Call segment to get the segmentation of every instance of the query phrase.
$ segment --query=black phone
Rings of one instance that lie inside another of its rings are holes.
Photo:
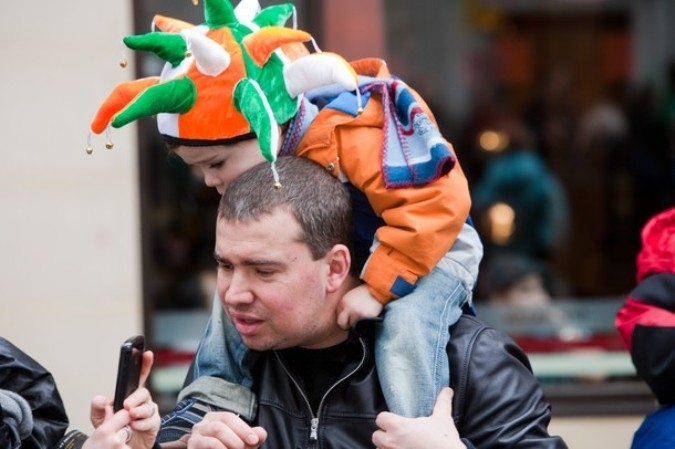
[[[141,366],[142,364],[142,357],[145,347],[145,340],[143,335],[137,335],[129,338],[121,345],[120,350],[119,360],[114,401],[114,411],[116,412],[123,408],[123,403],[125,399],[139,387]]]

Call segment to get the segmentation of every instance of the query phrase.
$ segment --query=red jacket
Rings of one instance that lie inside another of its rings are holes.
[[[642,230],[642,247],[637,257],[637,284],[617,313],[615,323],[616,327],[623,337],[639,376],[644,379],[661,404],[675,403],[675,207],[664,211],[651,218]]]

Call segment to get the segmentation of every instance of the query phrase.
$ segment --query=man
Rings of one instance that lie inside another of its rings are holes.
[[[424,418],[405,418],[388,412],[381,390],[372,353],[373,336],[379,324],[377,320],[363,320],[350,330],[344,330],[336,323],[341,296],[360,282],[351,270],[350,238],[352,221],[349,195],[339,181],[315,163],[295,156],[278,159],[276,167],[283,187],[277,191],[269,184],[269,164],[260,164],[237,178],[224,193],[218,214],[215,256],[218,263],[218,290],[223,306],[247,346],[260,354],[255,368],[253,389],[259,401],[254,420],[250,424],[232,412],[212,411],[193,427],[188,443],[190,449],[218,447],[233,448],[359,447],[452,448],[477,447],[511,447],[565,448],[564,441],[547,433],[551,413],[524,353],[506,336],[465,314],[452,329],[447,354],[453,366],[452,389],[443,389],[431,416]]]

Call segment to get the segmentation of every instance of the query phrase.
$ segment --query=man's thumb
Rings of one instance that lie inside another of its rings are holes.
[[[452,416],[452,400],[454,393],[452,389],[448,387],[444,387],[440,392],[437,398],[433,411],[433,415],[438,416]]]

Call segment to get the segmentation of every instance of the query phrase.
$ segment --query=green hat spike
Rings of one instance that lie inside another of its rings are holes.
[[[275,26],[284,26],[290,17],[293,17],[293,29],[297,29],[295,10],[294,4],[286,4],[276,5],[267,7],[261,10],[257,17],[252,21],[260,27]]]
[[[281,185],[278,173],[276,169],[275,164],[280,143],[280,132],[271,107],[266,96],[257,82],[248,78],[240,80],[236,85],[233,98],[235,107],[239,110],[249,123],[252,129],[256,134],[262,155],[271,165],[275,189],[280,189]]]
[[[145,90],[126,108],[116,115],[112,122],[112,127],[119,128],[140,118],[145,117],[149,117],[161,113],[184,113],[190,110],[193,106],[196,100],[197,92],[195,85],[189,78],[184,77],[155,85]]]
[[[230,25],[237,22],[237,20],[234,9],[229,0],[204,0],[204,7],[205,23],[212,29]]]
[[[233,97],[235,108],[237,108],[247,120],[256,134],[263,155],[268,162],[275,162],[279,145],[279,130],[271,107],[261,87],[256,81],[249,78],[244,78],[236,84]]]
[[[184,38],[180,34],[159,32],[153,32],[142,35],[128,36],[123,38],[124,44],[129,48],[134,50],[151,52],[155,54],[163,60],[169,63],[175,68],[185,59],[188,48]]]

